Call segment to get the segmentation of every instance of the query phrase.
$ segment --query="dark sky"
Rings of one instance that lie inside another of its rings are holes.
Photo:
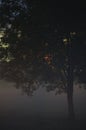
[[[70,23],[85,23],[86,21],[86,6],[85,8],[84,4],[82,4],[78,2],[79,3],[74,3],[70,1],[68,2],[70,3],[68,3],[64,1],[65,2],[60,1],[62,2],[54,1],[36,1],[35,4],[34,4],[36,8],[34,8],[33,12],[36,12],[32,14],[34,14],[33,17],[35,16],[36,20],[37,18],[39,22],[48,22],[46,23],[50,22],[67,23],[65,24]]]

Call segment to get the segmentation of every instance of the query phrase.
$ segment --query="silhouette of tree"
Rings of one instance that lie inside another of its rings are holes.
[[[40,22],[40,24],[37,23],[35,15],[35,11],[33,17],[31,17],[32,13],[32,6],[29,0],[18,0],[20,1],[14,0],[3,0],[0,4],[0,8],[1,12],[0,13],[1,17],[0,22],[0,28],[3,34],[0,38],[0,78],[3,79],[17,83],[16,84],[16,88],[21,88],[28,95],[33,95],[33,92],[39,88],[41,86],[45,86],[47,91],[47,92],[55,90],[55,94],[61,94],[62,92],[66,92],[67,94],[68,103],[70,118],[74,119],[73,100],[73,85],[74,77],[78,77],[79,81],[79,82],[86,83],[85,76],[83,79],[81,75],[85,75],[85,71],[86,72],[85,68],[86,62],[85,57],[86,53],[85,48],[86,50],[86,44],[84,43],[85,37],[84,39],[85,34],[84,33],[80,33],[73,31],[73,32],[66,30],[61,26],[58,24],[55,25],[48,22],[44,22],[44,24]],[[35,3],[34,5],[34,12],[35,10]]]
[[[26,51],[26,55],[27,59],[22,53],[20,53],[20,57],[22,57],[22,61],[20,58],[20,60],[15,57],[15,59],[11,60],[8,62],[4,60],[0,62],[0,79],[4,79],[8,81],[16,83],[16,85],[15,83],[16,88],[21,88],[23,92],[27,94],[28,96],[32,96],[35,90],[36,91],[40,86],[42,87],[46,87],[46,92],[55,91],[55,94],[60,94],[63,92],[67,93],[68,105],[69,109],[69,113],[70,119],[74,119],[75,115],[74,116],[73,99],[73,85],[74,79],[75,81],[77,76],[78,78],[77,82],[81,84],[82,83],[86,84],[85,74],[86,74],[85,66],[86,64],[84,59],[85,57],[83,50],[84,45],[82,46],[81,44],[80,48],[76,47],[79,45],[73,43],[74,45],[75,46],[71,46],[72,42],[70,44],[68,40],[68,43],[66,45],[66,49],[64,48],[59,48],[59,52],[55,54],[52,52],[51,54],[51,51],[47,53],[37,55],[37,58],[35,58],[36,56],[32,54],[29,55],[29,57]],[[80,55],[79,52],[76,57],[72,57],[75,56],[76,50],[78,53],[78,49],[82,50],[81,51]],[[63,52],[64,52],[66,53],[62,53]],[[83,59],[81,58],[84,57]],[[64,41],[66,41],[65,39]],[[63,55],[65,54],[65,56]],[[81,61],[82,59],[82,63]],[[74,48],[71,48],[72,47]]]

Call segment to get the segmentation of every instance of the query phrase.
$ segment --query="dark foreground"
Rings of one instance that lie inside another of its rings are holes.
[[[20,130],[18,129],[25,130],[30,130],[28,129],[33,130],[37,130],[35,129],[42,130],[58,130],[56,129],[61,130],[66,130],[64,129],[69,130],[78,130],[76,129],[85,130],[86,128],[86,120],[78,120],[72,121],[65,119],[57,120],[59,119],[42,119],[44,118],[40,119],[42,118],[38,119],[39,118],[35,119],[27,119],[27,117],[24,117],[24,119],[17,119],[19,118],[15,119],[7,119],[7,121],[5,118],[3,121],[3,117],[1,120],[0,126],[1,130],[8,130],[6,129],[13,130]],[[6,121],[5,123],[5,119]]]

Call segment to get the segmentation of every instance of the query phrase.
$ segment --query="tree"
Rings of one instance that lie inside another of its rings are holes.
[[[0,4],[1,14],[0,25],[0,29],[3,29],[3,35],[1,38],[0,42],[0,46],[1,60],[0,59],[1,67],[1,78],[11,81],[15,82],[17,88],[21,88],[23,91],[29,95],[32,95],[35,90],[37,90],[41,83],[41,86],[45,86],[47,91],[52,91],[56,90],[56,94],[64,92],[68,93],[67,94],[70,118],[74,119],[73,100],[73,84],[74,76],[76,77],[77,76],[81,82],[83,82],[81,76],[80,78],[80,74],[84,75],[85,69],[85,59],[86,51],[85,53],[86,44],[84,43],[79,43],[84,41],[82,36],[86,35],[75,31],[71,32],[71,30],[68,30],[61,26],[61,25],[48,22],[38,22],[35,16],[35,11],[33,17],[31,17],[32,15],[32,5],[26,0],[12,1],[14,0],[3,0]],[[35,2],[34,4],[34,12],[35,10]]]
[[[65,51],[62,50],[62,46],[59,50],[59,53],[55,55],[53,52],[44,53],[44,55],[42,55],[40,54],[35,60],[35,56],[33,55],[29,55],[29,57],[27,55],[28,55],[26,51],[26,58],[27,56],[28,58],[26,59],[22,54],[20,55],[24,57],[22,58],[24,59],[20,60],[15,57],[15,59],[11,60],[8,62],[7,62],[4,60],[0,62],[0,79],[4,79],[11,82],[15,82],[16,84],[16,88],[20,88],[25,93],[29,96],[32,96],[34,93],[40,86],[45,87],[47,92],[54,91],[56,95],[64,92],[67,93],[68,106],[69,110],[69,115],[70,119],[74,119],[75,118],[73,104],[73,83],[76,79],[77,76],[78,78],[77,83],[78,81],[80,85],[82,83],[86,84],[85,76],[85,66],[86,64],[84,58],[83,59],[82,58],[84,56],[82,52],[83,52],[83,47],[85,47],[86,46],[82,46],[79,48],[77,46],[78,42],[76,45],[72,46],[72,48],[69,48],[73,41],[70,44],[68,40],[68,44],[67,42],[66,47],[67,45],[66,49],[64,48]],[[76,50],[82,48],[81,49],[81,54],[78,53],[76,57],[72,57],[75,56]],[[62,51],[63,52],[67,53],[64,58]],[[71,49],[73,50],[70,51],[70,49]],[[82,59],[82,63],[81,60],[81,59]],[[66,41],[65,39],[64,41]],[[71,55],[70,54],[71,51]],[[81,58],[79,57],[81,56]],[[65,61],[64,59],[65,57]]]

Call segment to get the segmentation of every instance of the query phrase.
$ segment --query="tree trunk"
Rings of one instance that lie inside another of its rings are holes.
[[[74,109],[73,100],[73,62],[72,55],[73,51],[72,53],[72,46],[70,42],[67,49],[68,49],[68,55],[67,53],[68,57],[68,62],[67,75],[67,93],[68,107],[69,115],[69,119],[73,119],[71,120],[75,119]]]

